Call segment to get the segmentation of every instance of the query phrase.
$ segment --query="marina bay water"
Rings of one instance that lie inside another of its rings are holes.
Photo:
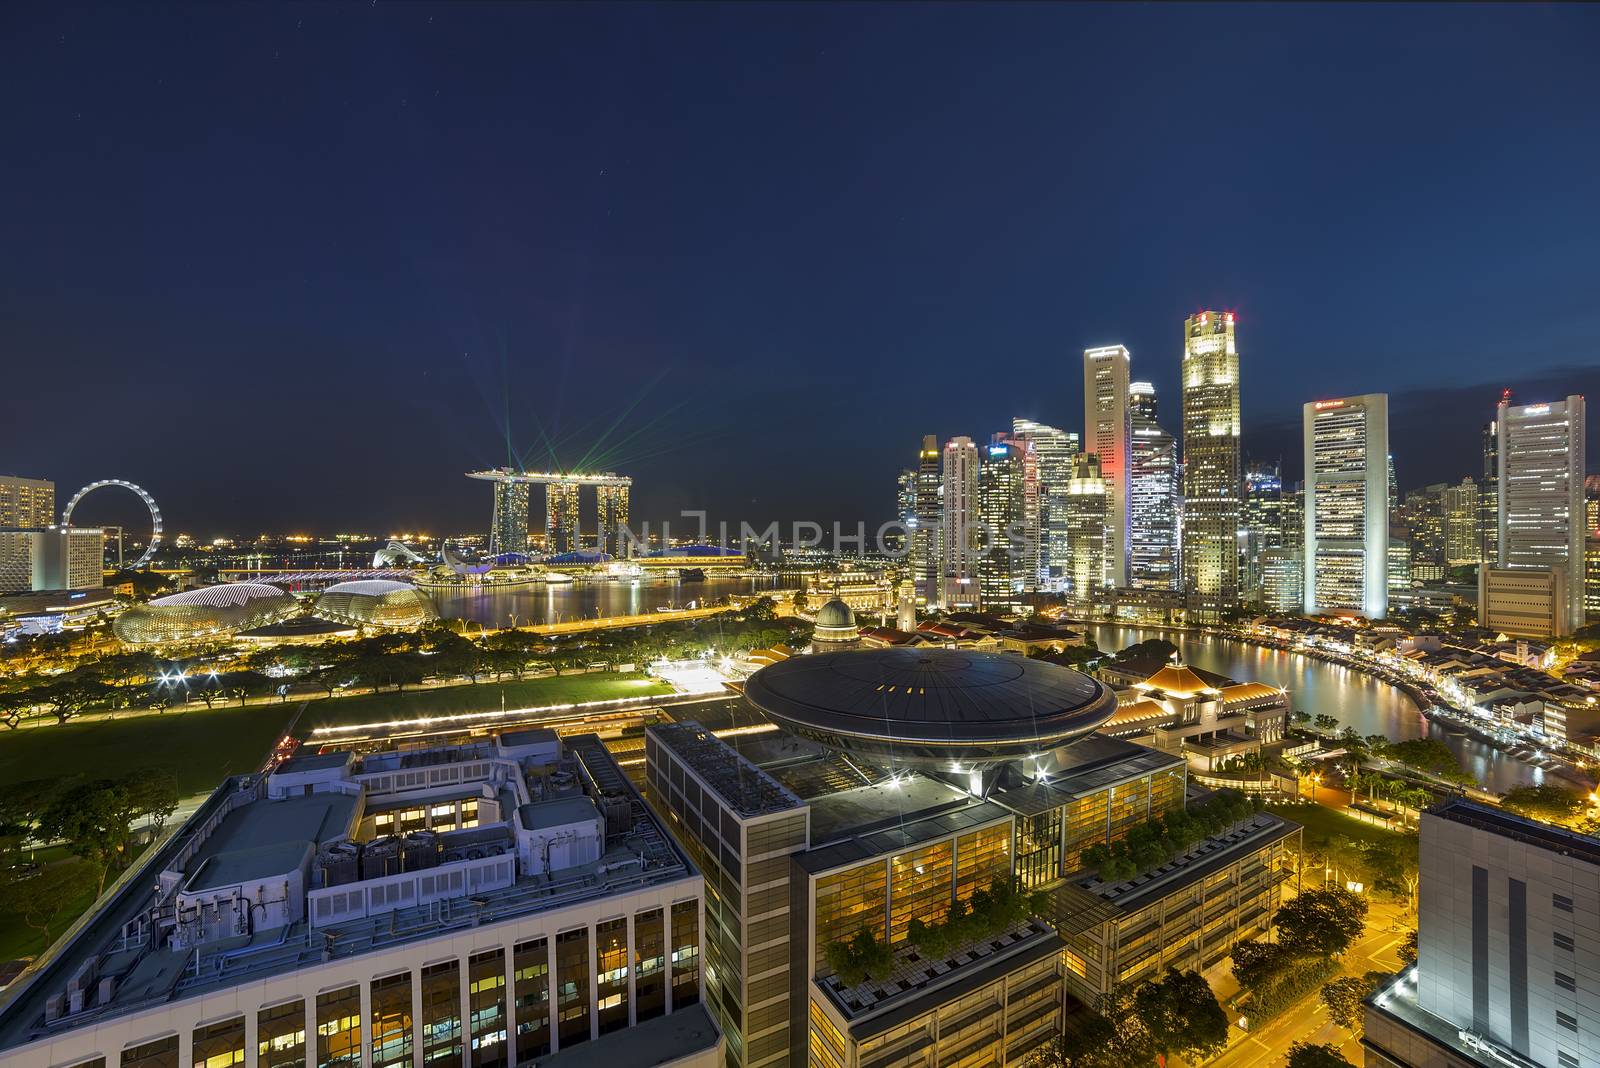
[[[441,616],[448,618],[461,618],[492,628],[651,613],[660,608],[685,608],[692,602],[702,606],[726,595],[742,595],[773,587],[775,580],[768,576],[745,578],[711,577],[701,581],[684,582],[676,578],[648,577],[637,579],[583,579],[561,584],[532,584],[509,587],[464,587],[428,589]]]
[[[1430,723],[1406,694],[1357,670],[1309,657],[1232,640],[1193,633],[1094,624],[1087,629],[1101,649],[1115,651],[1156,636],[1177,644],[1186,663],[1243,681],[1261,681],[1288,689],[1293,708],[1315,716],[1322,712],[1339,719],[1340,727],[1351,726],[1363,735],[1382,734],[1395,741],[1426,736],[1440,739],[1456,753],[1466,771],[1485,789],[1500,793],[1520,783],[1542,783],[1546,773],[1469,736],[1447,733],[1440,725]]]

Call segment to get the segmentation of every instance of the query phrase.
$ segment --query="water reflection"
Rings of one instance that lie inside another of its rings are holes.
[[[1363,734],[1382,734],[1395,741],[1427,735],[1441,740],[1455,752],[1465,769],[1485,789],[1500,793],[1522,782],[1544,782],[1544,772],[1471,737],[1446,733],[1442,727],[1428,722],[1405,693],[1353,669],[1288,652],[1210,636],[1120,626],[1098,625],[1088,628],[1101,649],[1115,651],[1151,637],[1161,637],[1176,644],[1187,663],[1243,681],[1261,681],[1288,689],[1294,708],[1314,716],[1325,713]]]
[[[581,580],[565,584],[535,584],[501,589],[465,588],[446,590],[434,588],[429,591],[442,617],[467,619],[490,628],[647,613],[666,607],[685,608],[692,602],[704,604],[725,595],[746,594],[774,586],[774,579],[764,576],[752,578],[711,578],[696,582],[682,582],[675,578]]]

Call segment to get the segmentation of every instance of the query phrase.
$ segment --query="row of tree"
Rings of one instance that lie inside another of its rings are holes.
[[[1227,1045],[1229,1018],[1203,977],[1198,972],[1170,969],[1161,977],[1132,988],[1119,987],[1100,999],[1098,1009],[1070,1016],[1060,1041],[1033,1057],[1035,1068],[1145,1068],[1154,1063],[1167,1063],[1170,1057],[1178,1054],[1196,1063],[1219,1052]]]
[[[1221,790],[1205,802],[1185,810],[1176,811],[1133,827],[1125,838],[1110,844],[1098,843],[1085,849],[1081,855],[1082,864],[1097,871],[1100,878],[1107,882],[1120,882],[1158,866],[1187,851],[1202,840],[1219,833],[1259,811],[1259,804],[1238,791]]]

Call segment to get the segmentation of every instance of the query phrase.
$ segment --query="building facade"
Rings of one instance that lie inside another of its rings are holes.
[[[979,549],[981,542],[978,483],[979,459],[977,447],[969,437],[957,436],[944,445],[942,461],[943,496],[941,530],[942,550],[940,607],[953,610],[978,608],[980,604],[978,577]]]
[[[1064,511],[1067,531],[1069,568],[1066,585],[1068,594],[1080,605],[1091,605],[1099,601],[1105,589],[1106,525],[1103,520],[1109,490],[1101,474],[1097,455],[1087,452],[1074,459],[1074,476],[1065,488]]]
[[[1038,487],[1040,546],[1040,579],[1055,585],[1067,572],[1069,561],[1065,501],[1066,487],[1072,476],[1073,459],[1081,451],[1079,434],[1018,417],[1012,420],[1013,439],[1031,444],[1038,467]]]
[[[1304,494],[1304,556],[1307,571],[1304,594],[1304,611],[1308,614],[1331,611],[1357,612],[1369,619],[1384,619],[1388,609],[1388,395],[1369,394],[1310,402],[1302,407],[1306,482]]]
[[[1125,587],[1128,581],[1129,491],[1131,456],[1129,399],[1130,377],[1130,353],[1122,345],[1086,349],[1084,353],[1085,432],[1084,451],[1099,457],[1101,473],[1106,485],[1107,526],[1102,584],[1106,587]]]
[[[983,529],[982,548],[978,564],[980,603],[986,612],[1018,612],[1024,604],[1024,595],[1038,589],[1038,482],[1036,461],[1027,443],[997,438],[982,450],[979,478],[979,519]]]
[[[1568,586],[1568,571],[1563,568],[1503,568],[1484,564],[1479,567],[1478,619],[1480,626],[1514,637],[1559,637],[1570,633],[1569,608],[1573,594]]]
[[[1444,532],[1444,548],[1446,564],[1452,567],[1479,563],[1481,548],[1479,533],[1479,518],[1480,506],[1478,486],[1469,476],[1458,485],[1448,486],[1442,494],[1442,505]]]
[[[1240,397],[1239,362],[1233,314],[1205,310],[1187,319],[1184,324],[1183,387],[1183,490],[1182,569],[1185,588],[1194,598],[1199,618],[1214,618],[1221,610],[1234,607],[1238,600],[1238,541],[1241,518]]]
[[[915,606],[926,609],[940,603],[940,571],[942,492],[941,456],[936,436],[926,434],[922,439],[915,476],[912,523],[908,525],[910,532],[910,564]]]
[[[104,531],[98,528],[50,526],[31,535],[31,566],[33,590],[73,590],[100,589],[103,584],[104,554]]]
[[[1492,420],[1484,425],[1481,432],[1483,459],[1482,480],[1480,484],[1479,501],[1480,560],[1485,563],[1498,562],[1498,519],[1499,451],[1497,421]]]
[[[1499,458],[1498,529],[1498,565],[1505,569],[1556,569],[1565,573],[1563,586],[1569,602],[1562,606],[1566,632],[1583,625],[1584,554],[1585,402],[1582,396],[1572,395],[1559,402],[1515,405],[1503,397],[1497,410]]]
[[[0,476],[0,528],[42,528],[55,524],[55,489],[53,481],[15,476]]]
[[[1155,390],[1149,383],[1138,382],[1130,384],[1129,403],[1130,439],[1128,584],[1135,589],[1176,590],[1180,585],[1178,529],[1178,483],[1177,442],[1159,424]]]
[[[503,481],[493,484],[493,515],[489,550],[492,555],[527,553],[529,544],[529,485],[524,482]]]
[[[1259,603],[1263,597],[1262,553],[1266,550],[1283,546],[1283,493],[1280,463],[1253,463],[1246,469],[1244,489],[1243,535],[1241,539],[1240,571],[1243,597],[1249,603]]]

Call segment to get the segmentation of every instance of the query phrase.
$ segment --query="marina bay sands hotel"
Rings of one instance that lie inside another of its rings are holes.
[[[631,477],[611,473],[583,474],[527,471],[500,468],[468,473],[468,477],[494,483],[494,506],[489,551],[494,554],[529,552],[530,486],[544,485],[545,501],[545,551],[550,554],[573,552],[582,548],[580,519],[580,489],[593,486],[595,490],[598,520],[598,537],[593,547],[617,557],[624,556],[621,531],[628,525]]]

